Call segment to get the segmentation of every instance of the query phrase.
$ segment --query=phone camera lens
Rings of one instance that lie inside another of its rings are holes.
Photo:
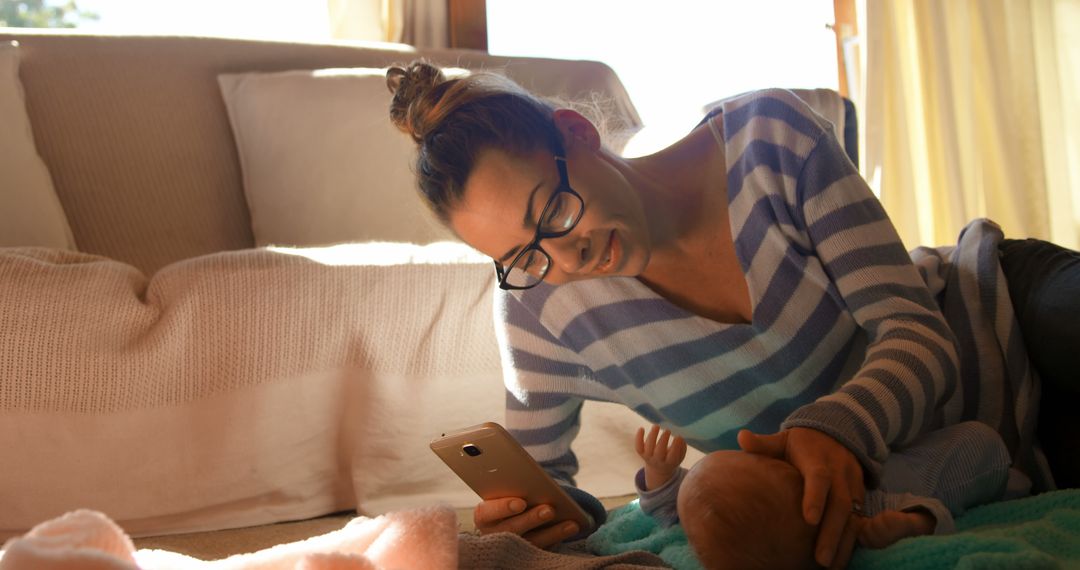
[[[472,444],[465,444],[462,448],[463,452],[467,455],[474,457],[479,456],[482,452],[480,448]]]

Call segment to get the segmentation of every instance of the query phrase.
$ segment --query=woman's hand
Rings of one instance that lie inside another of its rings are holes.
[[[635,450],[644,462],[644,473],[646,490],[653,490],[667,483],[674,475],[685,458],[687,451],[687,443],[679,436],[672,437],[671,431],[665,429],[661,434],[659,425],[653,425],[646,436],[644,428],[639,428],[636,433]]]
[[[576,523],[569,521],[539,530],[535,529],[551,522],[554,512],[553,507],[546,505],[539,505],[527,510],[525,499],[509,497],[482,501],[474,510],[474,525],[481,534],[500,532],[510,532],[521,536],[539,548],[547,548],[575,535],[580,531]]]
[[[803,506],[804,517],[809,524],[818,526],[815,558],[822,566],[843,568],[849,561],[858,531],[857,518],[852,516],[853,511],[861,511],[865,495],[865,486],[862,467],[852,452],[829,435],[809,428],[792,428],[770,435],[759,435],[743,429],[738,435],[739,446],[745,451],[769,456],[787,461],[799,470],[804,479]]]

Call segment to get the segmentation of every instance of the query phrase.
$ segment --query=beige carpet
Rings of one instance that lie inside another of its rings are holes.
[[[137,549],[162,549],[206,560],[215,560],[238,554],[253,552],[280,544],[299,541],[340,529],[352,519],[357,516],[355,512],[344,512],[312,519],[252,527],[205,532],[137,538],[133,540]],[[456,509],[461,532],[473,531],[472,509]],[[636,495],[623,496],[600,499],[605,507],[610,510],[626,504],[635,499]]]

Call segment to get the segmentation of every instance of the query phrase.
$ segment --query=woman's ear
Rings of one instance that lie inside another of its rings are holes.
[[[592,151],[600,150],[601,144],[600,136],[596,127],[587,119],[579,113],[570,109],[557,109],[553,115],[553,120],[562,137],[564,146],[567,151],[573,146],[583,146]]]

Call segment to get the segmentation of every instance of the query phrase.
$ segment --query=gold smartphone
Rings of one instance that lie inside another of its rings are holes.
[[[524,498],[528,507],[544,504],[551,506],[556,511],[552,522],[539,528],[543,528],[568,520],[576,522],[581,530],[591,531],[594,523],[591,516],[558,485],[502,426],[492,421],[444,434],[431,442],[430,447],[458,476],[484,500],[512,497]]]

